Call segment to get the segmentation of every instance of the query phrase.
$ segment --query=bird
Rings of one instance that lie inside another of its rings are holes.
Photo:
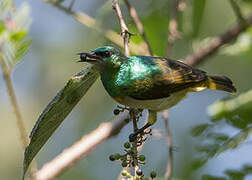
[[[114,47],[110,46],[102,46],[90,52],[86,52],[78,53],[81,59],[77,62],[86,62],[92,64],[99,71],[102,83],[108,94],[117,102],[128,107],[140,109],[147,109],[149,112],[148,122],[136,132],[135,136],[154,124],[157,120],[157,113],[170,108],[174,106],[183,99],[185,98],[188,93],[202,91],[206,89],[209,89],[225,91],[231,93],[235,93],[236,89],[230,79],[225,76],[213,75],[209,75],[204,71],[188,65],[178,60],[173,60],[161,57],[145,56],[124,56],[121,51]]]

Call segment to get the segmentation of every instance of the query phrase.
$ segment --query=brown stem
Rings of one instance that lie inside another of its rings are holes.
[[[101,34],[103,34],[105,38],[121,47],[124,47],[124,43],[121,40],[121,38],[119,34],[112,30],[104,30],[100,27],[99,22],[98,23],[95,19],[88,15],[82,12],[78,12],[74,11],[70,8],[69,7],[65,7],[59,3],[49,0],[43,0],[43,1],[52,5],[65,13],[70,15],[77,21],[91,29],[95,30],[96,31]],[[132,42],[131,44],[130,51],[134,53],[135,54],[145,54],[146,52],[145,48]]]
[[[238,35],[245,31],[246,31],[249,26],[242,26],[241,24],[237,24],[237,25],[230,29],[226,32],[216,37],[212,38],[211,42],[210,43],[207,47],[200,49],[194,53],[190,55],[185,58],[185,63],[190,64],[188,65],[194,66],[198,65],[198,64],[203,62],[209,57],[219,50],[219,48],[228,43],[229,43],[238,37]],[[250,17],[246,19],[246,23],[249,25],[252,25],[252,15],[250,15]]]
[[[114,0],[111,2],[113,2],[112,6],[113,8],[116,12],[120,25],[121,29],[121,33],[123,37],[124,42],[125,56],[129,56],[130,55],[129,46],[129,42],[130,34],[128,30],[127,26],[123,18],[122,13],[120,7],[118,3],[118,0]]]
[[[149,42],[147,38],[144,30],[143,25],[137,13],[136,9],[132,6],[128,0],[124,0],[124,1],[126,5],[130,15],[136,26],[140,34],[141,35],[147,50],[148,54],[149,55],[153,55],[153,53]]]
[[[11,73],[11,69],[8,66],[4,59],[3,60],[3,56],[0,52],[0,62],[3,74],[3,78],[4,78],[7,89],[8,94],[10,99],[11,105],[14,111],[15,117],[16,115],[16,120],[17,126],[19,131],[23,149],[25,149],[29,142],[29,141],[25,128],[25,124],[20,112],[19,106],[18,106],[14,90],[12,85],[11,76],[10,78]],[[36,166],[37,165],[33,162],[31,165],[31,179],[33,179],[33,173],[35,173],[37,169]]]
[[[178,24],[177,20],[178,12],[178,8],[179,0],[173,0],[171,1],[170,2],[171,6],[170,10],[171,14],[171,18],[169,22],[169,28],[168,26],[169,33],[167,46],[166,51],[166,57],[170,57],[172,53],[172,49],[175,41],[176,41],[176,39],[181,37],[181,36],[177,29]]]
[[[236,0],[229,0],[232,7],[234,11],[239,22],[242,26],[247,26],[247,24],[246,20],[243,15],[241,10]]]
[[[172,137],[169,127],[169,121],[168,114],[168,110],[167,110],[162,113],[162,116],[165,121],[165,127],[167,134],[167,142],[169,150],[169,157],[166,169],[165,176],[165,180],[171,180],[172,176],[173,168],[173,150]]]
[[[134,175],[135,177],[139,178],[136,172],[138,169],[139,168],[138,163],[138,152],[137,143],[138,139],[136,137],[133,143],[132,142],[133,152],[133,159]],[[138,129],[137,122],[138,118],[137,120],[137,114],[138,114],[136,109],[131,109],[130,111],[130,115],[133,123],[133,127],[134,133],[136,133]]]
[[[84,136],[80,140],[70,147],[65,150],[60,154],[52,160],[44,165],[35,175],[36,175],[37,180],[49,180],[53,179],[67,168],[75,163],[76,161],[80,159],[100,144],[111,137],[117,135],[120,131],[127,123],[125,120],[130,118],[129,114],[126,110],[125,112],[120,113],[116,119],[111,122],[108,122],[100,124],[99,127],[94,130],[90,133]]]

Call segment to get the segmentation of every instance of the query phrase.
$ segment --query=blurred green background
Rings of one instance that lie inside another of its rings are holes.
[[[27,132],[30,132],[42,110],[65,84],[70,76],[75,74],[84,68],[84,64],[76,63],[78,59],[76,53],[90,50],[103,45],[114,45],[95,31],[84,26],[65,13],[49,4],[39,0],[26,1],[30,6],[32,22],[28,36],[32,41],[30,48],[22,61],[16,65],[12,75],[13,83],[22,114],[25,120]],[[235,149],[231,149],[211,158],[197,170],[192,170],[192,162],[199,153],[195,147],[203,141],[201,137],[196,138],[191,136],[192,128],[203,123],[211,123],[211,118],[207,113],[207,107],[217,100],[232,96],[224,92],[207,90],[199,93],[193,93],[169,111],[170,127],[174,145],[177,149],[174,153],[174,177],[187,180],[192,179],[202,179],[202,175],[209,174],[229,179],[239,176],[228,176],[227,169],[238,171],[246,164],[252,163],[252,150],[251,138],[247,138],[244,142]],[[191,0],[186,2],[186,7],[184,11],[179,13],[179,30],[184,37],[175,41],[172,58],[177,59],[182,59],[199,48],[208,44],[208,39],[225,31],[237,22],[236,17],[228,0],[211,0],[201,1]],[[113,110],[117,104],[107,95],[99,79],[57,130],[38,154],[36,160],[39,168],[45,163],[70,146],[84,135],[94,129],[102,122],[111,120],[113,116]],[[252,88],[251,78],[252,74],[252,29],[250,28],[231,44],[222,48],[199,67],[211,74],[218,74],[230,77],[237,88],[239,94],[247,91]],[[8,179],[15,180],[21,178],[23,157],[23,152],[16,123],[15,116],[11,107],[2,76],[0,76],[0,112],[1,116],[0,137],[0,179]],[[131,123],[123,129],[119,135],[106,141],[64,173],[57,178],[61,180],[68,179],[116,179],[121,171],[120,164],[108,161],[109,154],[123,151],[123,145],[132,129]],[[149,40],[155,54],[159,56],[165,56],[165,49],[167,42],[170,4],[168,0],[156,0],[134,1],[129,1],[135,6],[144,25]],[[162,138],[153,136],[147,140],[141,153],[147,156],[147,165],[142,168],[146,175],[153,170],[157,171],[158,176],[162,177],[165,172],[168,155],[168,147],[166,141],[166,133],[164,127],[164,122],[160,116],[158,121],[153,128],[160,130],[163,134]],[[94,0],[87,0],[83,1],[77,0],[72,9],[82,11],[100,21],[104,29],[113,29],[120,34],[120,28],[115,14],[112,10],[110,1]],[[215,132],[221,132],[233,136],[243,129],[229,123],[227,116],[226,119],[213,124]],[[141,39],[123,3],[121,3],[124,16],[130,31],[138,35],[132,37],[131,42],[140,43]],[[252,9],[252,2],[243,0],[238,2],[244,14],[248,16]],[[24,1],[15,0],[17,8],[21,7]],[[252,176],[247,175],[244,179],[249,180]],[[250,118],[246,128],[252,123]],[[62,4],[67,5],[71,1],[67,1]],[[252,111],[249,107],[247,113]]]

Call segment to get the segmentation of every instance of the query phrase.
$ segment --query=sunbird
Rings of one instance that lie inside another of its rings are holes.
[[[145,109],[149,110],[149,115],[148,122],[136,132],[136,135],[152,125],[157,121],[157,112],[170,108],[186,97],[187,94],[191,92],[198,92],[206,89],[210,89],[226,91],[232,93],[236,92],[236,88],[234,87],[232,82],[228,77],[222,76],[212,76],[201,70],[190,66],[180,61],[160,57],[144,56],[125,56],[116,48],[109,46],[105,46],[96,49],[88,53],[79,53],[80,57],[79,62],[87,62],[94,65],[98,70],[104,87],[110,96],[116,101],[121,104],[132,108]]]

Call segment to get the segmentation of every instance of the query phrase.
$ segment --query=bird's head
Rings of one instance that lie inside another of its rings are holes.
[[[117,49],[113,47],[109,46],[103,46],[105,47],[101,47],[94,50],[89,53],[82,52],[77,54],[80,55],[80,60],[77,62],[87,62],[96,66],[99,70],[103,71],[106,68],[119,68],[121,64],[125,61],[125,56]]]

